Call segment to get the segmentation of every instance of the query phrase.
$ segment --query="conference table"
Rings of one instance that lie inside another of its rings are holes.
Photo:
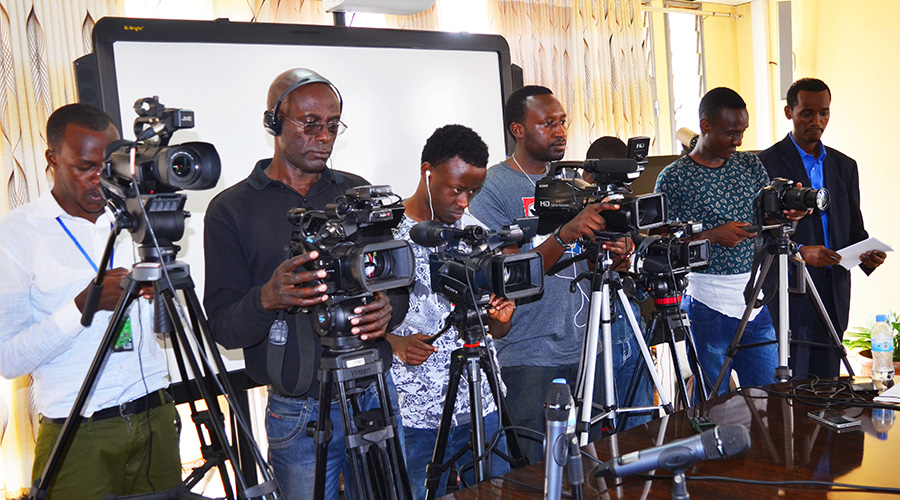
[[[883,496],[865,491],[841,491],[823,486],[782,486],[727,482],[723,480],[702,480],[703,475],[769,481],[820,481],[900,488],[900,423],[893,425],[895,411],[855,407],[839,409],[843,414],[861,419],[861,425],[854,430],[837,432],[809,418],[807,413],[818,408],[781,397],[755,387],[739,392],[734,392],[653,420],[648,423],[601,439],[582,448],[583,452],[602,461],[628,453],[654,447],[679,439],[697,435],[690,423],[691,417],[704,416],[719,425],[743,425],[750,430],[751,448],[742,454],[715,460],[700,460],[687,470],[687,491],[693,499],[768,498],[802,499],[869,499]],[[646,475],[621,478],[595,478],[592,473],[595,463],[583,456],[585,478],[583,487],[584,499],[667,499],[671,498],[672,476],[669,471],[659,470]],[[544,464],[540,462],[456,492],[446,497],[460,500],[487,499],[517,500],[543,498]],[[784,391],[797,381],[767,387],[774,391]],[[573,498],[564,484],[562,498]]]

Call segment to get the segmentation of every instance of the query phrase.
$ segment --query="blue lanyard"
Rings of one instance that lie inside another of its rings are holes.
[[[98,267],[83,247],[72,233],[63,222],[58,215],[56,218],[57,221],[84,256],[95,272],[98,272]],[[114,250],[111,250],[110,259],[110,263],[109,268],[113,269]],[[111,228],[112,230],[112,223]]]

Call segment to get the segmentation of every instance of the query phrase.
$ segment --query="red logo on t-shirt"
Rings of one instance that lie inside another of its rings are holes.
[[[530,217],[537,215],[534,210],[535,197],[523,197],[522,199],[523,203],[523,207],[525,216]]]

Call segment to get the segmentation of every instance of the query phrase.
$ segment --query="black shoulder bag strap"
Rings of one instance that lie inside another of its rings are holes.
[[[283,370],[289,330],[285,318],[285,311],[281,310],[270,328],[267,352],[267,372],[272,385],[278,393],[287,396],[298,396],[307,392],[313,380],[315,370],[314,363],[315,341],[315,334],[306,314],[300,313],[295,314],[297,343],[296,357],[299,363],[297,380],[295,386],[289,390],[284,386],[283,377]]]

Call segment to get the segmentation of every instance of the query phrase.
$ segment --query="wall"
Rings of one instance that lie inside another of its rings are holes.
[[[851,2],[840,0],[792,0],[793,51],[795,55],[794,80],[807,76],[820,78],[828,84],[832,92],[831,119],[823,137],[825,143],[856,159],[859,165],[861,204],[868,233],[889,244],[900,245],[900,234],[896,217],[900,208],[900,199],[895,190],[900,184],[900,169],[896,168],[891,153],[894,133],[892,120],[900,111],[896,88],[900,77],[900,70],[895,63],[900,55],[900,33],[896,19],[900,18],[900,3],[893,0],[866,0]],[[900,311],[900,295],[896,284],[900,279],[900,255],[890,253],[885,265],[867,278],[860,270],[853,270],[853,288],[849,326],[864,325],[877,314],[891,310]],[[779,118],[775,123],[776,140],[782,137],[792,128],[783,113],[784,100],[776,103]]]

